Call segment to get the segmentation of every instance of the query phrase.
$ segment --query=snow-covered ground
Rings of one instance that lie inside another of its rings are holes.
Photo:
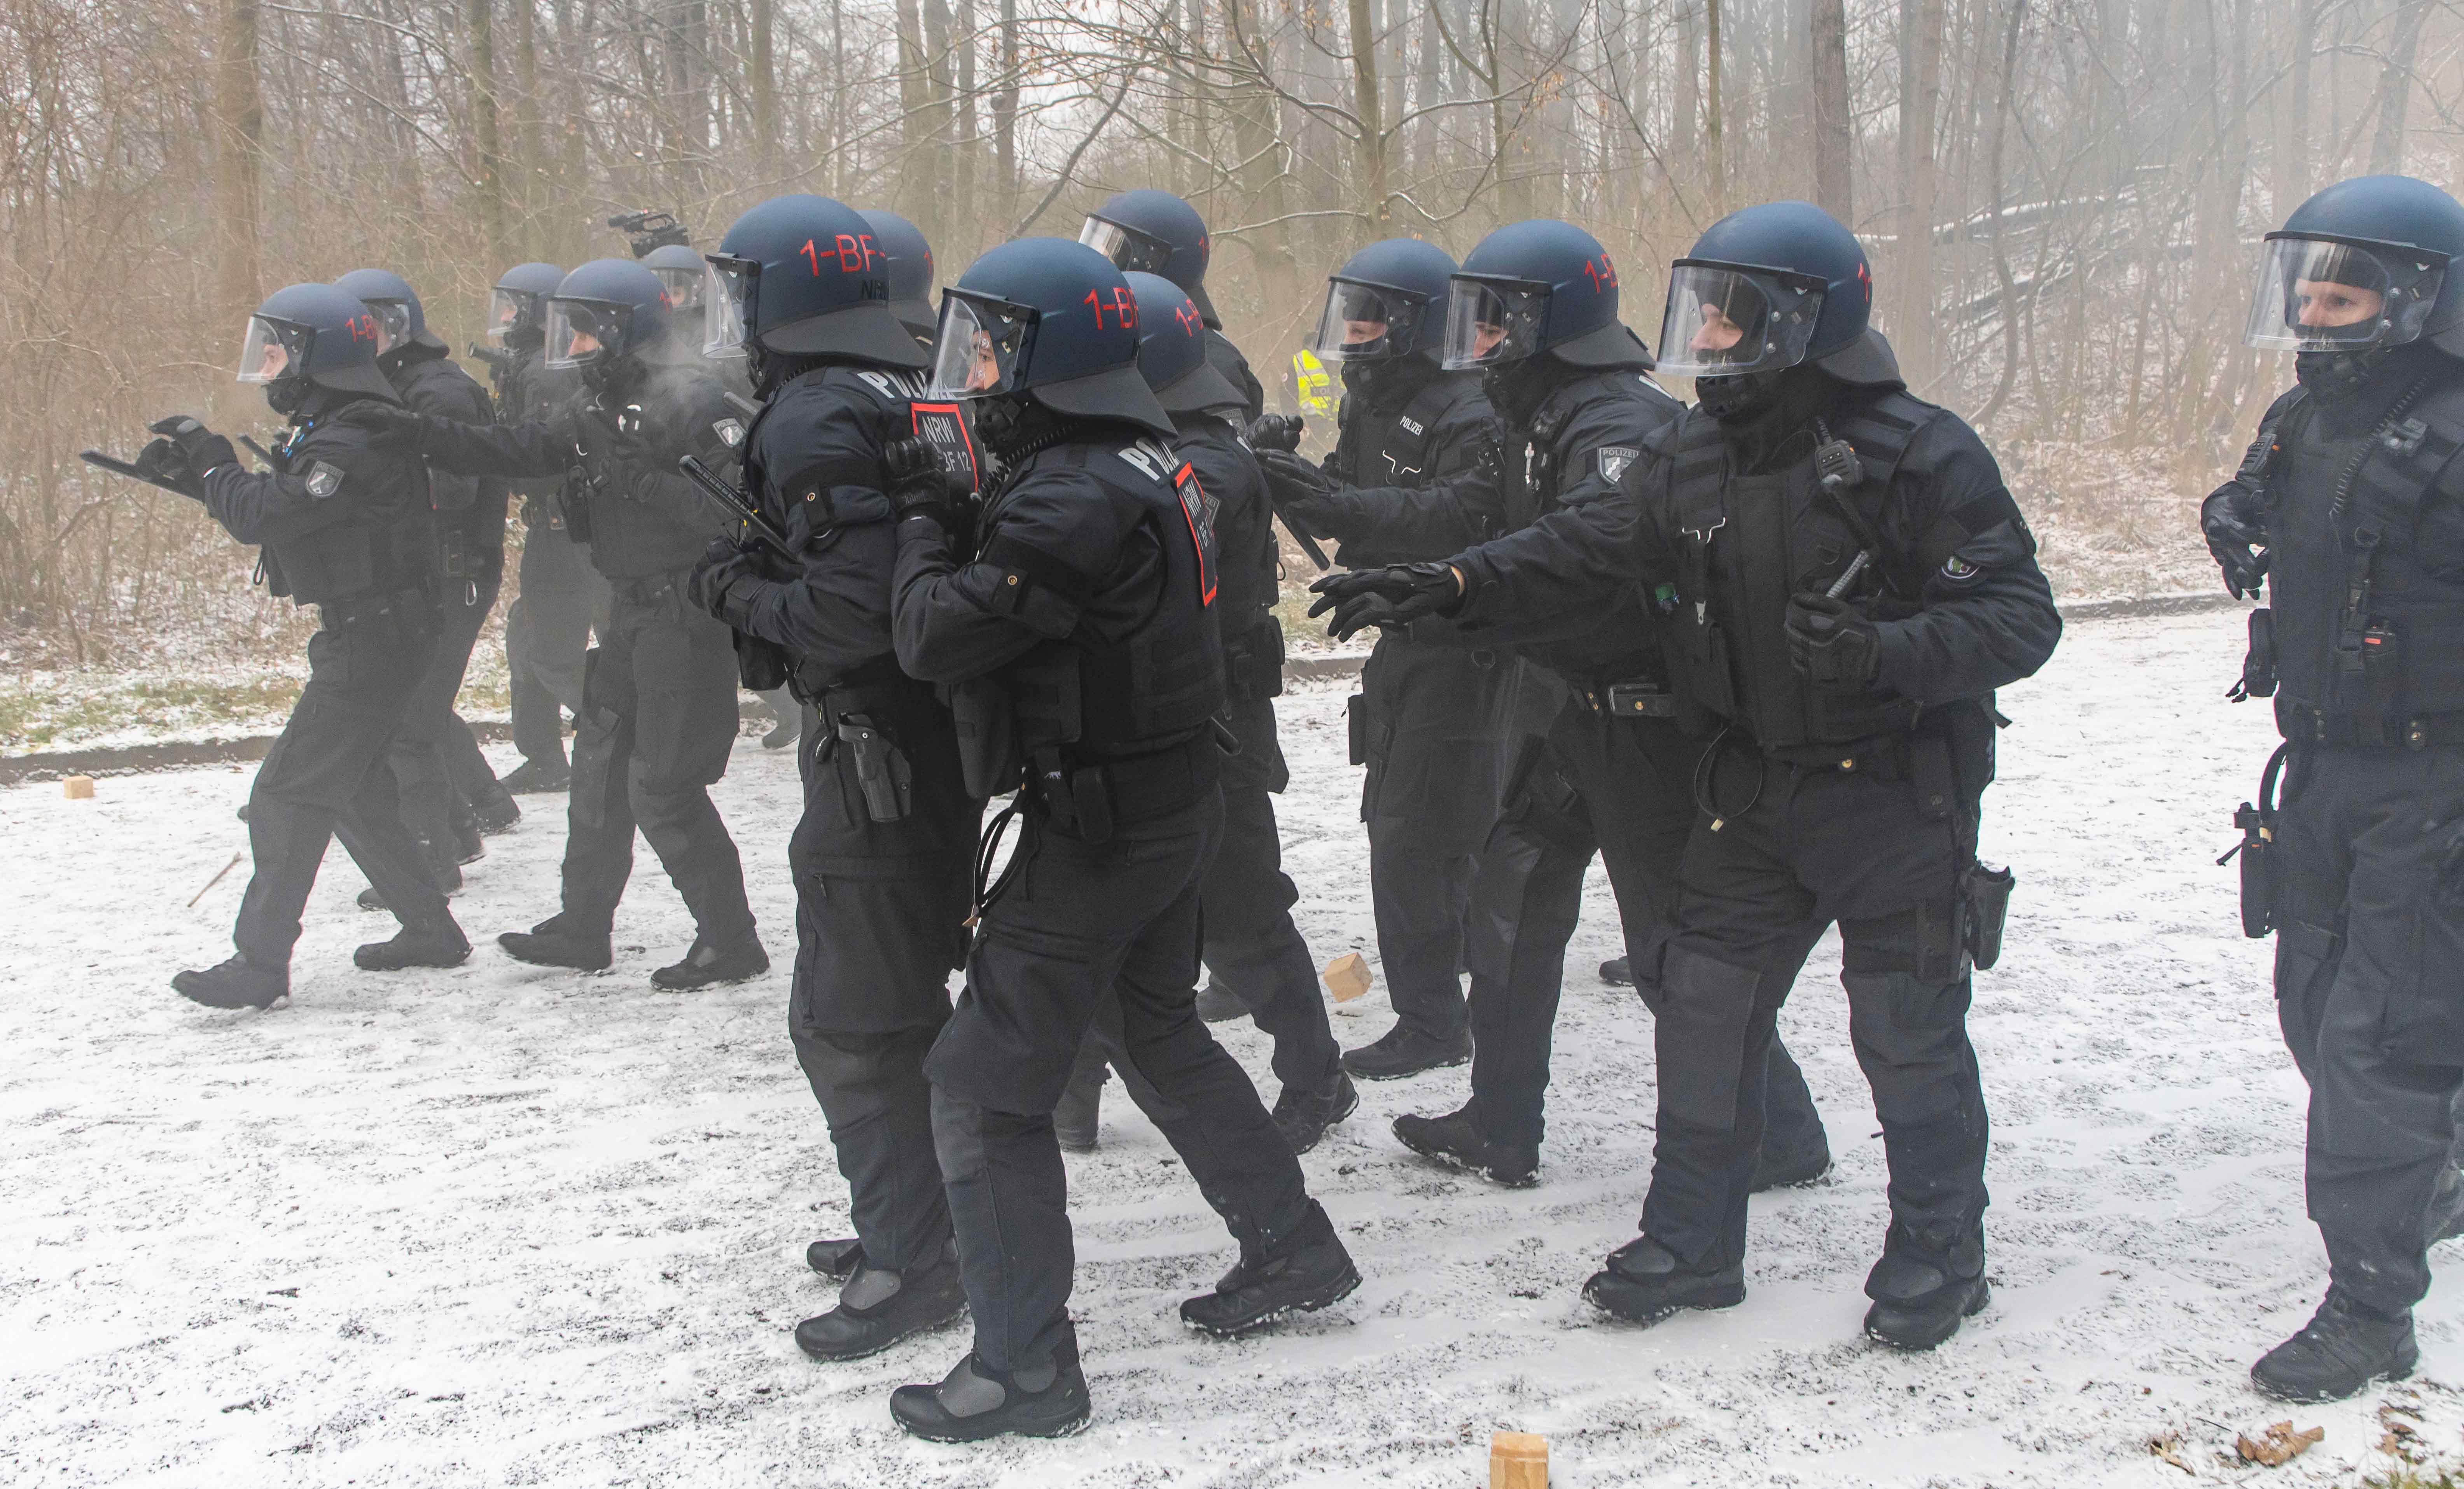
[[[1577,1299],[1580,1280],[1631,1233],[1646,1177],[1654,1087],[1648,1018],[1589,969],[1617,947],[1614,910],[1596,873],[1571,956],[1542,1186],[1508,1193],[1413,1159],[1390,1136],[1392,1116],[1456,1105],[1463,1071],[1364,1087],[1361,1111],[1305,1162],[1367,1279],[1338,1309],[1234,1345],[1185,1334],[1173,1308],[1227,1264],[1228,1242],[1157,1135],[1116,1098],[1098,1155],[1069,1162],[1081,1258],[1075,1301],[1096,1413],[1083,1437],[965,1450],[908,1441],[886,1413],[891,1387],[938,1377],[965,1344],[953,1330],[848,1367],[808,1363],[787,1332],[830,1297],[801,1261],[806,1240],[845,1230],[844,1189],[781,1028],[793,920],[782,850],[796,809],[792,762],[744,741],[718,797],[744,853],[778,972],[748,986],[676,997],[644,981],[690,937],[680,906],[645,851],[609,974],[583,978],[518,967],[486,945],[467,967],[437,975],[358,975],[348,947],[390,924],[349,906],[360,881],[337,850],[315,899],[289,1008],[215,1014],[170,993],[170,970],[220,958],[246,865],[184,907],[242,844],[243,767],[106,779],[89,803],[38,784],[0,791],[11,870],[0,891],[0,1481],[15,1484],[1249,1485],[1481,1482],[1493,1429],[1545,1433],[1557,1484],[2172,1484],[2184,1474],[2147,1451],[2163,1435],[2197,1477],[2224,1477],[2233,1433],[2290,1416],[2326,1440],[2276,1477],[2344,1480],[2376,1459],[2381,1402],[2415,1402],[2428,1443],[2453,1456],[2464,1410],[2464,1278],[2443,1278],[2422,1311],[2423,1379],[2346,1406],[2288,1411],[2247,1389],[2248,1362],[2304,1320],[2324,1283],[2299,1190],[2300,1085],[2276,1037],[2264,945],[2240,939],[2222,851],[2272,742],[2263,707],[2221,700],[2241,651],[2233,615],[2078,623],[2045,676],[2013,692],[1986,849],[2021,876],[2004,965],[1980,978],[1974,1022],[1993,1111],[1991,1308],[1934,1355],[1895,1355],[1859,1338],[1860,1283],[1883,1232],[1881,1145],[1846,1039],[1834,946],[1817,956],[1785,1019],[1830,1123],[1839,1167],[1823,1184],[1757,1200],[1747,1303],[1641,1330],[1601,1321]],[[1282,809],[1304,929],[1320,959],[1375,947],[1341,715],[1346,683],[1326,680],[1282,700],[1294,781]],[[563,824],[542,809],[494,846],[455,906],[475,939],[548,914]],[[1262,1038],[1243,1026],[1225,1037],[1272,1093]],[[1376,995],[1337,1028],[1353,1044],[1383,1027]]]

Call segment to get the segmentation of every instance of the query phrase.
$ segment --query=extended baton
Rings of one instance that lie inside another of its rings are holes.
[[[200,500],[192,494],[169,482],[145,473],[130,463],[121,461],[94,450],[80,452],[80,458],[88,464],[190,500]]]
[[[783,558],[794,561],[798,556],[787,541],[743,500],[739,492],[695,456],[686,454],[678,462],[679,470],[746,532]]]

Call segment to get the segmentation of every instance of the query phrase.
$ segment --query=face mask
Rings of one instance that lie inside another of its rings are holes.
[[[1698,378],[1695,388],[1698,404],[1718,422],[1728,424],[1749,420],[1768,409],[1778,389],[1779,369],[1737,374]]]
[[[312,384],[304,377],[282,377],[265,385],[265,395],[268,405],[275,412],[287,418],[298,411],[305,404]]]
[[[2318,351],[2298,353],[2295,359],[2298,382],[2314,395],[2331,399],[2348,395],[2361,388],[2385,360],[2390,348],[2381,346],[2349,352]]]
[[[583,364],[580,369],[583,382],[605,400],[623,400],[641,385],[646,376],[643,367],[629,356],[610,357],[603,354]]]

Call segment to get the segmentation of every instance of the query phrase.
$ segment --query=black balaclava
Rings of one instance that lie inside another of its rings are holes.
[[[1541,405],[1558,387],[1590,369],[1576,367],[1545,352],[1490,367],[1483,377],[1484,391],[1496,411],[1511,430],[1528,433],[1530,420]]]
[[[265,399],[274,412],[291,419],[298,414],[307,404],[318,386],[305,376],[276,377],[264,385]]]
[[[775,395],[778,389],[795,378],[825,365],[827,359],[818,355],[781,353],[765,347],[757,340],[746,343],[747,374],[759,398],[766,400]]]
[[[2363,389],[2372,379],[2372,374],[2388,361],[2395,348],[2375,346],[2350,351],[2312,351],[2296,353],[2297,381],[2315,396],[2332,400],[2346,397]]]
[[[582,364],[580,369],[583,380],[599,397],[603,403],[621,403],[631,397],[648,379],[648,370],[631,352],[610,357],[604,349],[600,354]]]
[[[1738,468],[1749,472],[1767,469],[1792,455],[1796,435],[1811,437],[1811,423],[1847,391],[1846,386],[1813,365],[1800,365],[1786,368],[1698,380],[1697,392],[1704,408],[1718,421],[1723,439],[1736,453]]]
[[[2453,358],[2426,341],[2390,347],[2378,347],[2357,352],[2297,353],[2297,372],[2302,386],[2318,403],[2318,413],[2329,434],[2340,437],[2363,432],[2379,421],[2398,397],[2430,372],[2464,370]]]
[[[973,424],[977,437],[985,450],[1005,468],[1012,468],[1039,452],[1069,437],[1084,422],[1054,411],[1022,391],[980,398],[973,401]]]
[[[1363,361],[1346,361],[1340,365],[1340,376],[1347,401],[1356,399],[1364,410],[1381,414],[1399,411],[1441,372],[1436,361],[1419,354]]]

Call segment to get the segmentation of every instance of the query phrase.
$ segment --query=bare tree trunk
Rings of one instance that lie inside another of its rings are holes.
[[[537,224],[550,189],[542,152],[539,58],[537,33],[536,0],[516,0],[517,18],[517,63],[520,92],[517,123],[519,189],[516,195],[522,209],[523,222],[517,252],[526,258],[537,258],[541,251]]]
[[[2394,0],[2392,31],[2382,68],[2377,126],[2372,147],[2370,170],[2378,174],[2400,173],[2404,167],[2404,134],[2421,33],[2428,7],[2424,0]]]
[[[257,0],[226,0],[217,72],[218,214],[221,222],[219,278],[225,319],[231,322],[253,311],[261,299],[258,225],[263,114],[258,77],[258,33],[260,13]]]
[[[1933,314],[1935,296],[1932,233],[1936,192],[1935,121],[1940,90],[1940,57],[1944,26],[1944,0],[1902,0],[1900,153],[1902,201],[1898,235],[1898,310],[1891,328],[1902,369],[1910,388],[1922,390],[1933,384],[1937,363]]]
[[[774,57],[775,0],[750,0],[748,63],[756,161],[759,177],[765,185],[777,177],[780,147],[776,72]]]
[[[1371,0],[1348,0],[1353,85],[1353,113],[1358,122],[1362,204],[1373,233],[1382,237],[1390,224],[1388,166],[1376,53],[1376,22]]]
[[[997,158],[1001,195],[1001,209],[994,220],[1005,224],[1016,220],[1020,184],[1017,147],[1017,126],[1020,94],[1020,36],[1017,0],[1001,0],[1000,84],[990,102],[995,126]]]
[[[1811,19],[1811,57],[1815,203],[1853,229],[1856,224],[1851,158],[1853,136],[1846,49],[1846,24],[1843,0],[1813,0]]]
[[[1722,17],[1723,0],[1705,0],[1706,63],[1705,117],[1704,138],[1711,213],[1715,217],[1727,214],[1727,175],[1725,155],[1725,127],[1723,99]]]
[[[506,264],[509,255],[501,146],[495,89],[493,0],[470,0],[466,11],[468,59],[476,161],[476,189],[481,229],[492,263]]]

